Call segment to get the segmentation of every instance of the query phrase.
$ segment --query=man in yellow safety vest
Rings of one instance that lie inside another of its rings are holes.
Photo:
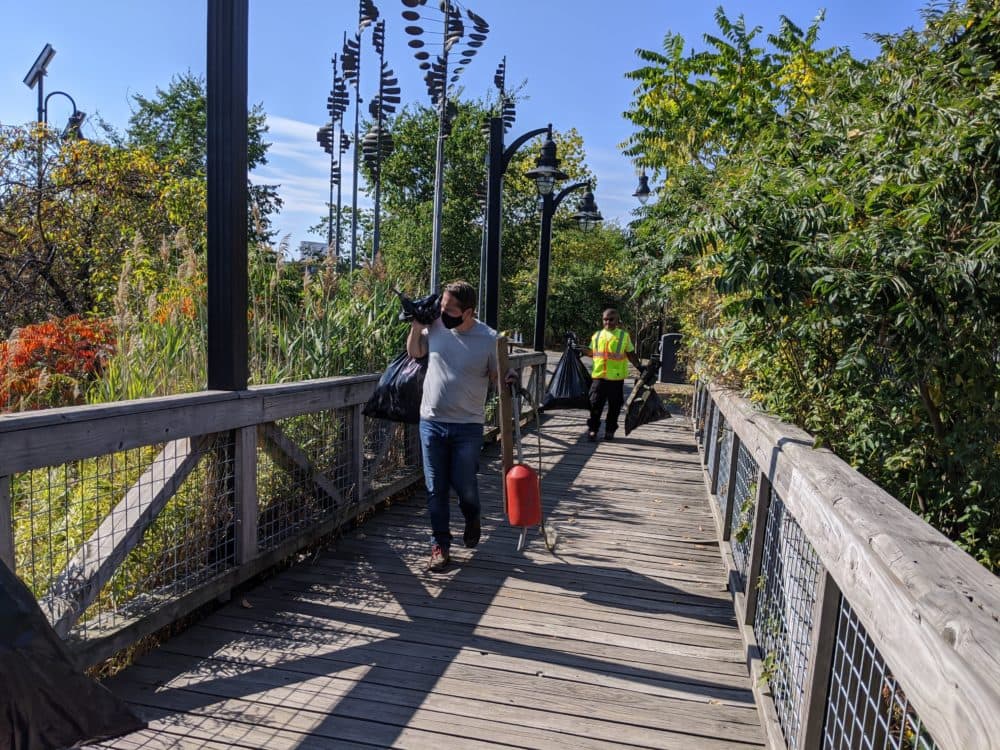
[[[642,367],[628,332],[619,327],[619,317],[617,309],[609,308],[602,313],[603,328],[592,335],[589,348],[582,348],[583,353],[593,358],[592,382],[589,394],[590,406],[590,416],[588,420],[588,440],[596,441],[602,413],[606,403],[608,407],[604,439],[613,441],[624,399],[624,381],[628,374],[629,360],[641,373]]]

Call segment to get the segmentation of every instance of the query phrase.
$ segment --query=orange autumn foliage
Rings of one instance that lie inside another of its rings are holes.
[[[107,358],[114,352],[115,342],[110,322],[72,315],[62,319],[54,319],[16,329],[8,340],[0,342],[0,412],[19,411],[82,403],[84,383],[100,372]]]

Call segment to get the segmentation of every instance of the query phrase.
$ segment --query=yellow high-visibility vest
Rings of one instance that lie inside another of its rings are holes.
[[[593,363],[592,378],[596,379],[617,380],[625,380],[628,373],[627,353],[634,351],[629,335],[624,329],[620,328],[612,331],[600,330],[593,334],[590,347],[592,351]]]

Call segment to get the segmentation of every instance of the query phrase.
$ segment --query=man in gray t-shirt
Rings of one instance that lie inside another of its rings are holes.
[[[407,353],[413,357],[429,356],[420,410],[420,434],[433,540],[429,569],[437,571],[448,565],[451,541],[449,497],[452,487],[458,496],[460,509],[465,519],[464,542],[467,547],[476,547],[480,537],[480,506],[477,477],[479,456],[482,446],[485,401],[489,383],[497,378],[496,332],[475,318],[476,290],[466,282],[457,281],[445,286],[441,300],[441,317],[429,325],[413,321],[407,341]]]

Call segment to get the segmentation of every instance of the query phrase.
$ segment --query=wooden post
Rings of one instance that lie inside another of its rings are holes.
[[[827,571],[822,570],[817,581],[817,596],[814,604],[813,625],[811,634],[810,655],[802,702],[802,716],[798,738],[798,750],[807,750],[821,746],[827,705],[831,670],[839,615],[841,595],[833,579]]]
[[[732,521],[735,499],[736,478],[738,470],[738,465],[739,453],[742,448],[741,442],[737,433],[733,429],[733,440],[731,454],[729,473],[729,479],[724,506],[724,513],[722,537],[723,541],[731,541]]]
[[[718,411],[711,399],[709,402],[707,418],[706,418],[702,441],[703,449],[702,461],[704,466],[708,467],[709,457],[711,446],[710,440],[715,431],[714,424]]]
[[[253,425],[235,430],[234,484],[237,532],[237,565],[244,565],[254,558],[258,551],[258,519],[259,515],[257,487],[257,427]]]
[[[751,553],[745,585],[746,607],[744,623],[753,626],[757,607],[758,591],[757,581],[760,575],[763,557],[771,493],[771,484],[767,476],[763,472],[759,474],[757,496],[755,506]]]
[[[364,443],[365,433],[364,416],[362,412],[363,405],[359,404],[351,407],[349,412],[350,426],[350,441],[349,476],[355,488],[354,498],[355,506],[360,508],[367,491],[364,474]]]
[[[713,462],[710,468],[711,474],[710,491],[713,496],[717,495],[718,491],[718,485],[722,460],[721,450],[725,441],[725,431],[723,428],[721,437],[715,443],[715,450],[713,456]],[[720,413],[720,426],[724,427],[725,423],[724,416]],[[720,432],[717,428],[716,433]]]
[[[419,424],[412,425],[408,424],[404,426],[407,443],[407,453],[406,460],[408,464],[422,472],[422,451],[419,430]],[[414,463],[410,465],[409,461],[412,456]]]
[[[248,112],[248,0],[208,0],[207,67],[206,76],[207,144],[206,174],[207,180],[207,382],[209,390],[244,390],[248,380],[248,273],[247,269],[248,225]]]
[[[11,476],[0,476],[0,562],[6,565],[11,571],[15,572],[15,564],[11,484]]]

